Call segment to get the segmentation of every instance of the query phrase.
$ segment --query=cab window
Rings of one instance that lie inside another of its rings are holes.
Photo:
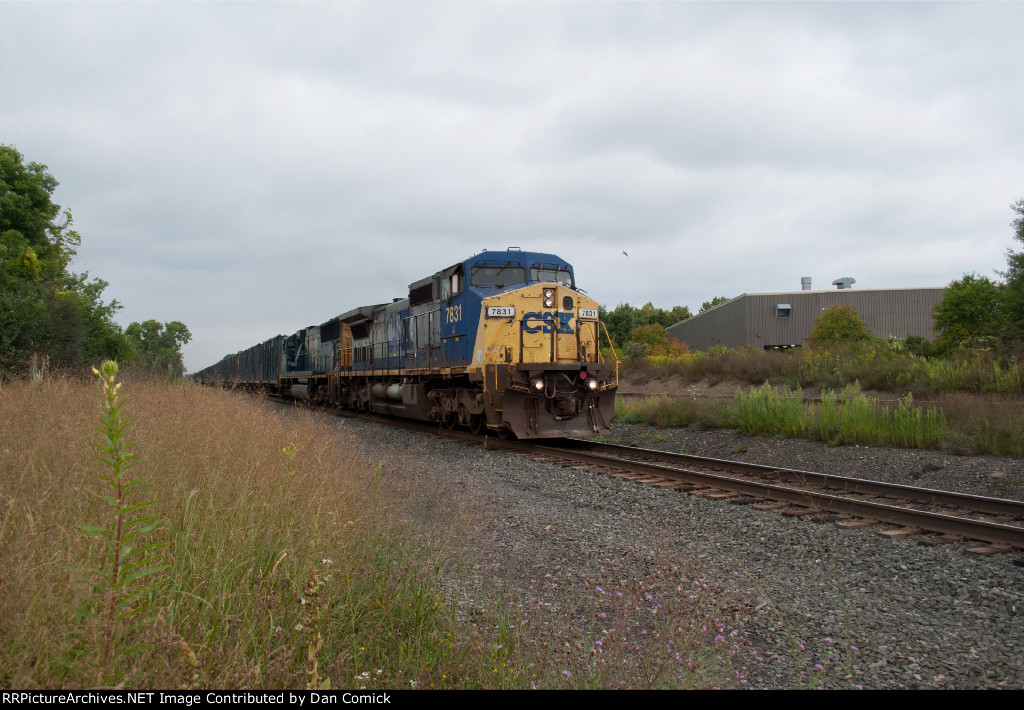
[[[471,284],[476,287],[503,286],[522,283],[526,283],[526,273],[523,267],[516,265],[506,265],[502,266],[479,266],[472,268],[470,278]]]
[[[554,282],[562,286],[573,287],[573,281],[571,272],[567,269],[547,267],[531,267],[531,282]]]

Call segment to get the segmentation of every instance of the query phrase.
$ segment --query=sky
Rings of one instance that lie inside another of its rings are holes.
[[[1024,3],[933,3],[354,2],[268,3],[0,2],[0,141],[48,168],[60,183],[53,199],[72,211],[83,242],[72,268],[110,282],[104,296],[124,304],[117,322],[183,320],[194,336],[183,352],[191,372],[279,333],[288,334],[353,308],[407,296],[409,284],[480,252],[515,247],[558,254],[575,266],[577,283],[603,305],[689,306],[694,313],[711,297],[798,289],[805,275],[821,290],[848,275],[862,288],[941,286],[972,272],[996,278],[1013,243],[1010,205],[1024,196]]]

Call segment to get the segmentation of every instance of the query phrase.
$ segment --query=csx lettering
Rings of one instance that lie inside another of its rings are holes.
[[[564,312],[554,313],[550,312],[542,313],[533,312],[524,314],[522,321],[523,330],[528,333],[536,333],[541,332],[547,334],[552,332],[551,327],[557,320],[557,333],[562,334],[573,334],[574,332],[570,324],[573,314],[570,312]]]

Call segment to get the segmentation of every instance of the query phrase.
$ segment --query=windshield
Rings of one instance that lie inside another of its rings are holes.
[[[526,283],[525,269],[517,265],[505,265],[503,266],[476,266],[471,271],[471,284],[476,287],[497,286],[503,286],[513,284]]]
[[[531,282],[555,282],[562,286],[573,287],[572,275],[569,270],[560,268],[544,267],[531,267]]]

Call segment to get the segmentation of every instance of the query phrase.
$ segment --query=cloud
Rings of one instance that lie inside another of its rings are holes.
[[[0,48],[0,141],[13,144],[29,159],[45,163],[61,183],[56,199],[72,209],[84,240],[77,266],[111,282],[109,294],[126,304],[122,320],[183,320],[196,336],[186,349],[186,365],[193,370],[278,332],[290,332],[353,307],[401,296],[409,283],[481,250],[511,246],[556,252],[576,265],[579,283],[601,302],[697,306],[713,296],[799,287],[799,276],[811,275],[824,288],[840,275],[853,275],[859,287],[941,285],[969,270],[987,274],[1005,263],[1011,202],[1024,195],[1022,113],[1016,68],[1024,64],[1016,31],[1024,17],[1020,4],[696,4],[436,4],[432,3],[6,4],[0,4],[6,40]]]

